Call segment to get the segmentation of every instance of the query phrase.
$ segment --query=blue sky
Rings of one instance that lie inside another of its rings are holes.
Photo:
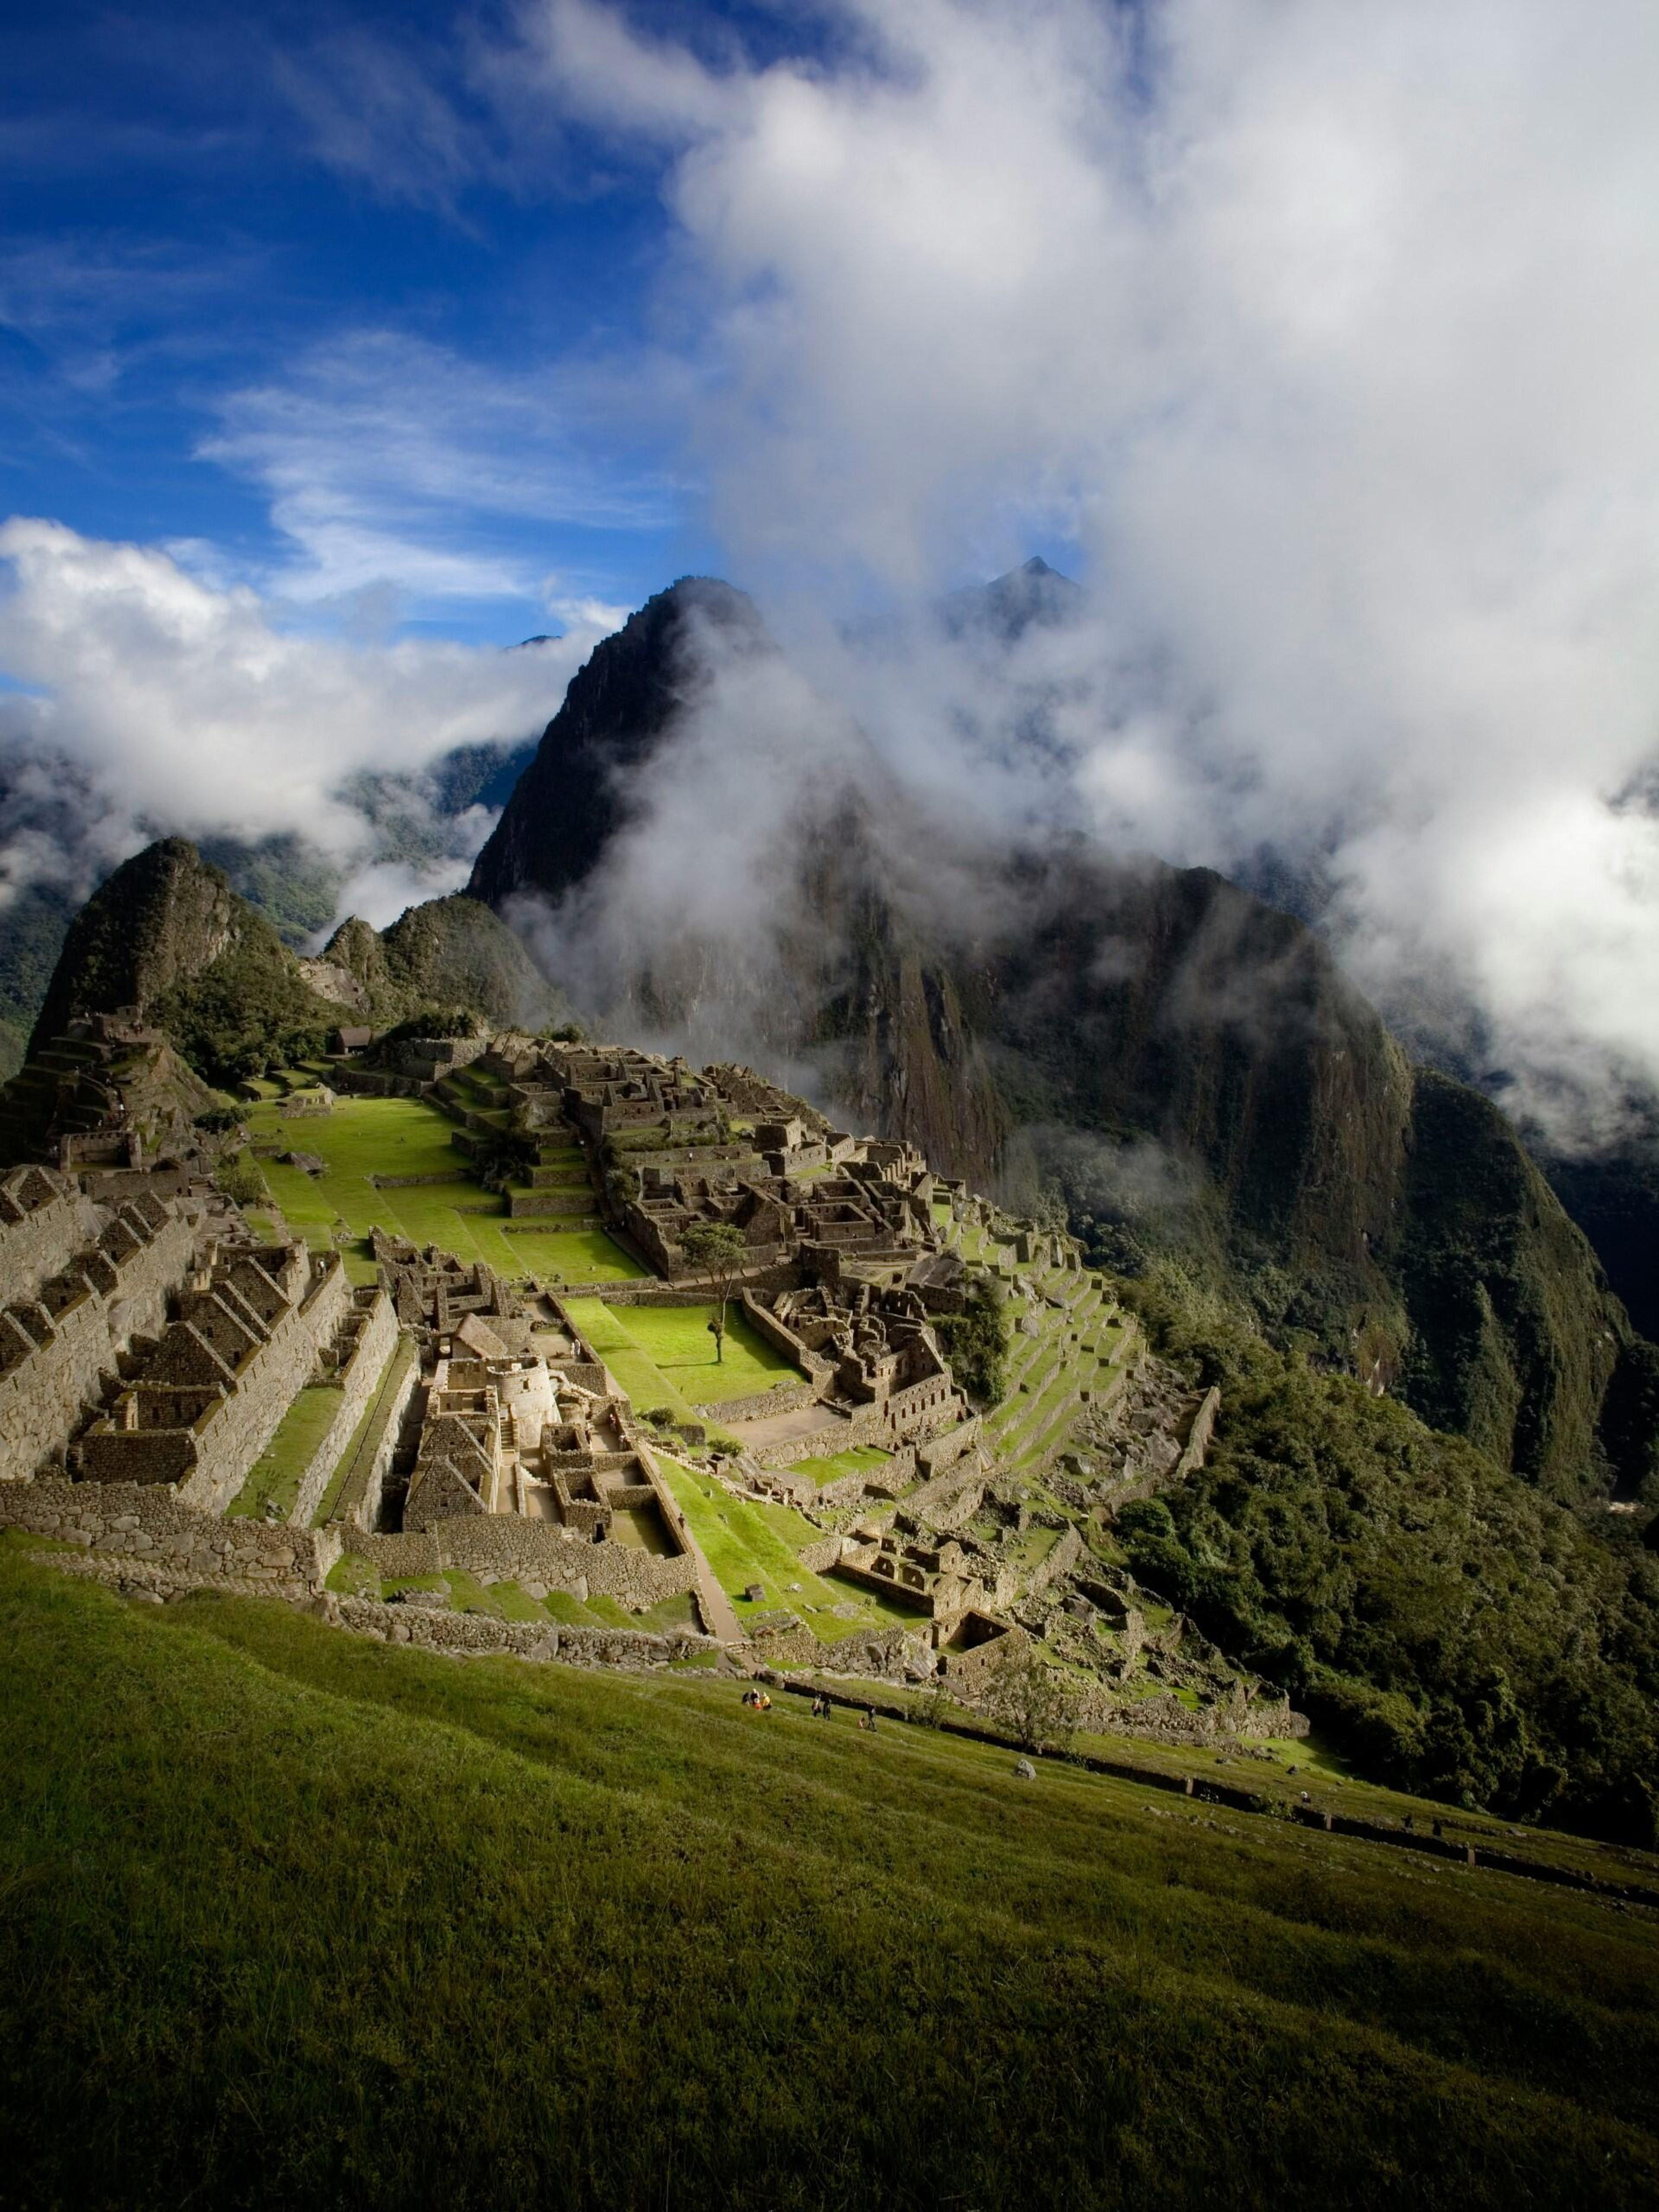
[[[0,512],[49,516],[88,535],[163,546],[214,580],[254,584],[282,621],[485,641],[562,625],[575,606],[629,607],[689,568],[740,569],[765,537],[721,527],[707,499],[708,459],[687,424],[729,367],[708,343],[714,307],[670,201],[676,173],[703,128],[711,87],[763,82],[768,64],[864,65],[870,27],[839,7],[646,4],[635,9],[438,4],[99,5],[15,10],[0,48]],[[982,546],[967,532],[945,581],[988,574],[1036,549],[1076,566],[1076,543],[1062,520],[1038,513]],[[667,54],[683,56],[676,116],[629,112],[602,76],[642,82]],[[608,16],[638,45],[596,58],[580,46],[585,21]],[[755,299],[753,269],[735,290]]]
[[[0,510],[52,517],[89,535],[178,546],[207,572],[294,596],[294,618],[399,624],[483,640],[560,626],[550,601],[636,602],[673,574],[716,558],[673,426],[608,392],[607,365],[635,358],[647,332],[665,225],[650,164],[618,162],[562,128],[556,145],[518,141],[468,92],[467,52],[489,20],[449,7],[264,6],[239,12],[187,4],[14,9],[0,53]]]

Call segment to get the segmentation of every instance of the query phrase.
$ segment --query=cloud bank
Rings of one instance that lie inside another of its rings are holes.
[[[923,700],[921,683],[840,677],[877,738],[945,759],[966,717],[996,806],[1069,807],[1112,842],[1237,870],[1269,849],[1328,886],[1328,923],[1357,975],[1384,1003],[1479,1014],[1491,1053],[1525,1084],[1659,1072],[1659,842],[1652,798],[1659,697],[1659,18],[1644,0],[1608,0],[1588,22],[1544,0],[1422,0],[1358,12],[1322,0],[1181,0],[1116,10],[1084,0],[918,0],[900,12],[852,0],[814,16],[814,51],[761,64],[654,40],[594,0],[554,0],[524,18],[520,80],[661,176],[701,371],[693,435],[733,564],[785,629],[873,590],[919,600],[964,568],[1008,566],[1040,534],[1078,547],[1092,609],[1038,671],[1048,739],[1034,764],[975,678]]]
[[[296,836],[344,874],[369,920],[389,920],[408,899],[455,887],[489,826],[488,816],[462,822],[459,848],[424,868],[375,866],[374,779],[392,779],[405,811],[421,811],[421,776],[458,747],[519,741],[539,731],[600,632],[591,626],[515,653],[424,641],[368,646],[284,630],[252,589],[206,583],[160,550],[92,540],[55,523],[14,519],[0,529],[0,663],[20,689],[0,693],[0,769],[7,799],[0,884],[10,896],[30,882],[59,883],[81,894],[112,864],[163,830],[252,841]]]

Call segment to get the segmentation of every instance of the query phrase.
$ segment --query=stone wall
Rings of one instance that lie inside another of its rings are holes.
[[[771,1416],[802,1409],[817,1402],[818,1392],[813,1382],[799,1379],[781,1382],[765,1390],[741,1397],[708,1401],[696,1401],[696,1411],[719,1424],[762,1419]]]
[[[925,1438],[960,1424],[963,1401],[955,1386],[944,1377],[930,1377],[879,1402],[837,1417],[820,1430],[777,1443],[749,1446],[750,1455],[760,1466],[775,1468],[859,1447],[872,1446],[890,1450],[905,1442]]]
[[[278,1315],[267,1337],[237,1374],[236,1385],[196,1438],[196,1463],[179,1492],[183,1504],[207,1511],[222,1512],[268,1443],[297,1393],[311,1381],[320,1354],[349,1310],[351,1287],[338,1255],[329,1254],[325,1270],[305,1297]]]
[[[368,1308],[368,1322],[339,1376],[342,1404],[303,1475],[289,1519],[295,1526],[308,1526],[359,1423],[374,1395],[398,1341],[398,1331],[391,1299],[383,1287],[377,1287]]]
[[[969,1698],[986,1695],[997,1673],[1010,1662],[1031,1650],[1031,1640],[1025,1631],[1011,1622],[1001,1634],[960,1650],[948,1650],[941,1654],[940,1668],[953,1693]]]
[[[1194,1414],[1184,1448],[1171,1479],[1176,1481],[1182,1480],[1201,1468],[1220,1409],[1221,1395],[1219,1386],[1212,1386],[1204,1395]]]
[[[154,1334],[165,1322],[168,1294],[183,1279],[191,1262],[195,1232],[186,1218],[172,1212],[142,1243],[135,1233],[93,1249],[85,1259],[86,1287],[78,1297],[51,1316],[38,1304],[31,1307],[27,1331],[0,1315],[0,1334],[21,1352],[0,1375],[0,1483],[27,1478],[64,1450],[99,1395],[102,1381],[136,1334]]]
[[[392,1605],[330,1594],[318,1608],[333,1623],[357,1633],[455,1656],[511,1656],[536,1660],[629,1668],[663,1666],[716,1649],[712,1640],[688,1630],[665,1636],[636,1630],[568,1627],[558,1624],[510,1623],[429,1608]]]
[[[940,1468],[905,1501],[907,1511],[919,1518],[932,1518],[972,1486],[985,1479],[981,1456],[976,1449],[980,1427],[976,1420],[940,1441],[948,1443],[965,1435],[968,1445],[952,1453]],[[925,1445],[918,1452],[918,1464],[927,1465]]]
[[[1167,1692],[1139,1698],[1115,1697],[1106,1687],[1081,1691],[1075,1705],[1080,1726],[1090,1731],[1136,1735],[1167,1743],[1197,1746],[1236,1740],[1241,1736],[1300,1740],[1310,1733],[1309,1718],[1293,1710],[1285,1698],[1254,1698],[1245,1684],[1237,1683],[1229,1695],[1212,1705],[1191,1708]]]
[[[140,1484],[72,1483],[64,1477],[50,1476],[0,1487],[0,1522],[65,1540],[120,1562],[124,1570],[142,1571],[149,1586],[164,1588],[215,1587],[295,1597],[315,1595],[341,1552],[338,1535],[264,1522],[251,1516],[227,1521],[192,1510],[166,1486]]]
[[[599,1282],[580,1294],[599,1297],[605,1304],[621,1306],[647,1305],[681,1307],[714,1303],[706,1281],[671,1283],[652,1279]],[[757,1271],[745,1269],[744,1288],[763,1297],[800,1286],[800,1269],[791,1261],[779,1261]],[[574,1290],[567,1290],[564,1295],[577,1295]],[[617,1234],[613,1224],[609,1233]],[[627,1243],[626,1235],[619,1241]]]
[[[515,1579],[532,1578],[582,1600],[592,1593],[611,1596],[627,1606],[645,1607],[692,1590],[696,1579],[696,1564],[690,1553],[664,1558],[617,1542],[596,1543],[557,1524],[508,1515],[478,1515],[442,1521],[426,1532],[381,1534],[349,1534],[348,1547],[370,1559],[384,1576],[398,1578],[440,1573],[447,1569],[492,1572]]]
[[[974,1416],[943,1433],[917,1445],[916,1462],[923,1475],[931,1480],[949,1470],[980,1442],[981,1424],[978,1416]]]
[[[1054,1545],[1027,1580],[1025,1595],[1035,1596],[1075,1565],[1083,1551],[1081,1536],[1074,1525],[1068,1524]]]
[[[868,1496],[896,1499],[915,1479],[917,1465],[915,1448],[907,1444],[897,1447],[884,1464],[848,1474],[811,1490],[804,1501],[811,1510],[812,1504],[833,1509],[856,1506]]]
[[[811,1349],[769,1308],[746,1289],[740,1295],[740,1304],[744,1318],[760,1337],[817,1383],[825,1386],[834,1381],[836,1363]]]
[[[0,1182],[0,1287],[8,1299],[31,1299],[41,1284],[66,1267],[76,1255],[96,1241],[96,1219],[71,1181],[33,1168],[15,1171]]]
[[[394,1346],[390,1364],[380,1387],[386,1394],[359,1447],[356,1462],[350,1469],[331,1514],[331,1523],[360,1532],[374,1531],[380,1515],[385,1481],[395,1458],[407,1409],[421,1382],[420,1361],[413,1337],[404,1336]]]

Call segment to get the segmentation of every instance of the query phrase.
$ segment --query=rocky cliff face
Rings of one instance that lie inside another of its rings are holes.
[[[569,685],[564,702],[514,787],[495,830],[477,856],[467,894],[496,908],[512,895],[536,890],[556,898],[574,885],[629,816],[631,781],[706,679],[707,647],[711,635],[731,650],[763,649],[767,640],[757,611],[744,595],[714,580],[687,577],[647,602],[617,634],[602,642]]]
[[[1103,1176],[1162,1174],[1273,1322],[1298,1330],[1562,1496],[1605,1479],[1597,1424],[1632,1332],[1589,1251],[1506,1124],[1478,1095],[1418,1072],[1307,927],[1209,872],[1126,860],[1081,842],[1012,854],[951,848],[871,764],[872,789],[817,777],[787,828],[789,893],[753,920],[740,957],[688,930],[641,954],[600,1014],[688,1034],[719,1004],[779,1060],[815,1067],[826,1107],[921,1144],[940,1168],[989,1185],[1019,1170],[1054,1175],[1073,1200],[1098,1158]],[[474,870],[471,892],[503,908],[527,891],[596,922],[606,868],[712,679],[706,638],[751,656],[772,651],[751,605],[727,587],[698,580],[660,595],[601,647],[575,681]]]

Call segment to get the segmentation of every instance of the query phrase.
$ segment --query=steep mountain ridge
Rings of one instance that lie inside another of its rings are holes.
[[[80,1018],[130,1006],[165,1032],[191,1066],[216,1082],[232,1082],[275,1060],[316,1051],[328,1030],[368,1020],[381,1027],[430,1008],[462,1009],[498,1026],[541,1023],[561,1005],[511,932],[483,904],[459,895],[410,908],[383,933],[355,917],[341,925],[319,960],[298,957],[187,841],[167,838],[122,864],[89,899],[71,924],[30,1044],[32,1060]]]
[[[602,1014],[708,1040],[707,1020],[720,1004],[781,1059],[815,1070],[825,1107],[921,1144],[941,1169],[1030,1194],[1058,1186],[1079,1224],[1152,1236],[1207,1253],[1271,1326],[1355,1367],[1565,1498],[1646,1471],[1629,1429],[1601,1433],[1609,1383],[1638,1341],[1590,1251],[1504,1119],[1474,1094],[1418,1072],[1309,928],[1209,871],[1121,858],[1080,840],[1022,851],[963,849],[898,793],[804,779],[785,865],[765,856],[799,894],[750,924],[738,955],[684,928],[636,963]],[[776,653],[751,603],[729,586],[691,579],[653,599],[579,673],[474,868],[470,891],[508,913],[526,893],[597,929],[610,861],[673,756],[690,701],[706,709],[719,674],[707,635],[751,658]],[[1158,1184],[1163,1215],[1143,1201],[1148,1177]]]

